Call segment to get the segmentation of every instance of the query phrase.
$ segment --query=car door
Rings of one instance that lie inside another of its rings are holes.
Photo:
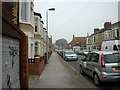
[[[92,76],[93,76],[93,73],[94,69],[98,67],[97,64],[98,66],[99,56],[99,55],[95,53],[91,53],[90,55],[90,59],[88,63],[87,62],[88,65],[87,66],[89,75]]]
[[[89,53],[89,59],[87,60],[86,69],[88,75],[91,76],[92,69],[91,64],[93,63],[91,58],[93,54],[94,53]]]
[[[90,54],[88,54],[83,61],[82,65],[83,63],[82,67],[83,65],[83,70],[87,75],[88,73],[88,63],[90,59]]]

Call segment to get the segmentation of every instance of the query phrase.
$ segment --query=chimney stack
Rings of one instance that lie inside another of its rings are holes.
[[[104,24],[104,28],[106,28],[110,26],[111,26],[111,22],[105,22]]]
[[[94,28],[94,33],[99,31],[99,28]]]
[[[89,33],[87,33],[87,37],[89,37]]]

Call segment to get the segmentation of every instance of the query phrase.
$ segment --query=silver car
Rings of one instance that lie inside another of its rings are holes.
[[[77,55],[74,51],[70,50],[66,50],[68,51],[65,51],[63,58],[67,61],[76,60],[78,60],[78,56]]]
[[[89,52],[89,50],[82,50],[82,55],[86,56]]]
[[[107,81],[120,81],[120,53],[118,52],[112,51],[114,52],[102,51],[98,51],[96,52],[92,52],[88,54],[85,58],[81,60],[80,65],[80,72],[83,76],[84,73],[94,78],[94,82],[96,86],[98,86],[102,83],[100,82]]]

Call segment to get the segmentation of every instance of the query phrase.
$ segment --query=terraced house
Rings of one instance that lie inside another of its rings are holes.
[[[109,26],[104,32],[104,40],[118,39],[120,39],[120,21],[118,22],[117,22]]]
[[[36,55],[40,56],[41,54],[41,48],[42,50],[41,46],[42,48],[41,43],[41,30],[40,32],[41,28],[40,30],[41,17],[42,18],[41,14],[37,13],[34,12],[35,18],[35,29],[34,34],[35,48],[35,55]]]
[[[0,19],[2,20],[2,35],[3,33],[2,40],[3,38],[2,47],[2,65],[3,69],[2,76],[3,81],[2,82],[2,88],[28,88],[29,86],[28,82],[30,74],[31,75],[39,75],[41,74],[43,70],[45,65],[45,61],[46,57],[45,56],[47,52],[47,48],[49,50],[46,46],[47,42],[46,39],[49,38],[47,34],[46,30],[43,26],[44,22],[41,19],[42,17],[40,13],[38,13],[34,12],[34,3],[33,5],[34,0],[19,0],[19,2],[15,0],[12,1],[14,2],[1,2],[0,4],[2,4],[2,15],[0,15]],[[1,36],[0,38],[1,40]]]
[[[34,5],[33,4],[34,0],[29,0],[29,2],[26,2],[26,0],[20,0],[19,5],[19,24],[20,28],[28,37],[28,57],[29,59],[34,58],[34,50],[35,52],[34,48],[35,50],[34,46],[35,48],[34,41],[34,31],[35,27],[34,18],[34,13],[33,8],[34,10]]]
[[[0,14],[0,19],[2,19],[2,88],[12,89],[13,88],[28,88],[28,38],[23,31],[20,30],[19,25],[19,2],[15,2],[15,0],[11,0],[14,2],[2,2],[2,17]]]
[[[112,24],[110,23],[112,22],[105,22],[104,24],[104,28],[101,29],[97,28],[94,29],[94,33],[93,34],[89,36],[88,34],[87,38],[87,49],[91,50],[92,49],[96,49],[101,50],[101,45],[104,40],[119,39],[120,39],[120,26],[119,28],[120,24],[120,21]]]
[[[41,44],[40,42],[41,46],[41,54],[43,57],[44,53],[44,45],[43,40],[44,34],[43,36],[44,32],[44,28],[43,30],[44,26],[43,28],[44,22],[42,20],[40,23],[40,27],[41,39]]]

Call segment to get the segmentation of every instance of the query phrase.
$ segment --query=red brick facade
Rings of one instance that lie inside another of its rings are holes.
[[[73,37],[72,41],[68,44],[68,48],[71,49],[74,47],[72,46],[79,46],[85,48],[86,48],[86,37],[74,37],[74,34]]]
[[[40,75],[44,69],[45,63],[45,58],[43,57],[39,57],[34,59],[35,60],[34,63],[29,64],[29,75]]]

